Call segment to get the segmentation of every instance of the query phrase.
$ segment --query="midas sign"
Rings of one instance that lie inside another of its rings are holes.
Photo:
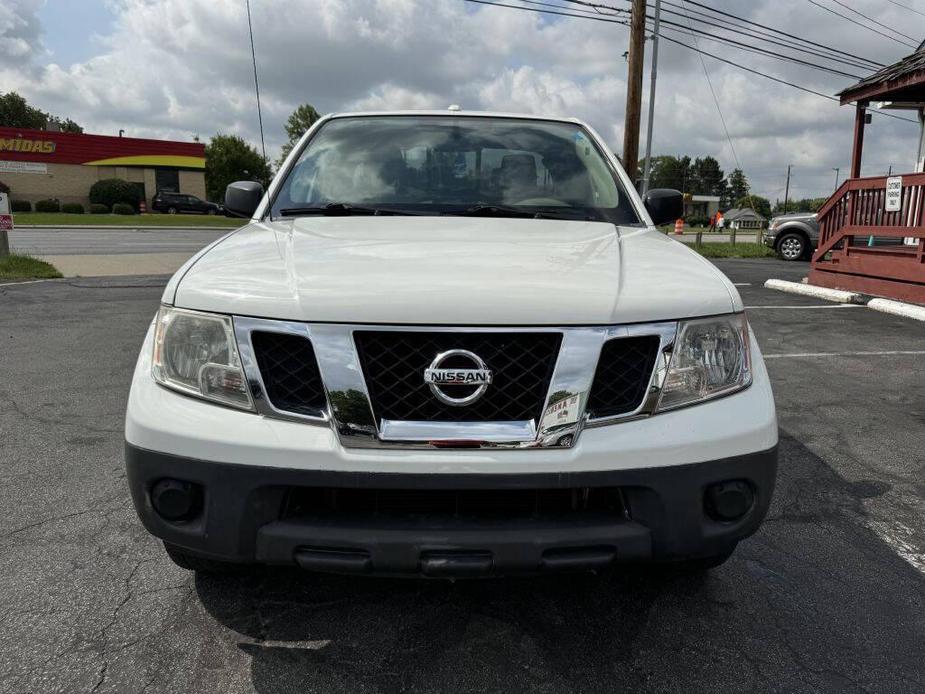
[[[56,143],[52,141],[44,140],[35,140],[19,138],[0,138],[0,152],[5,151],[14,152],[51,154],[55,151]]]

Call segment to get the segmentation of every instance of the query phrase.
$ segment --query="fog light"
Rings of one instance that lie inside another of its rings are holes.
[[[742,518],[752,507],[754,503],[754,492],[750,484],[743,480],[733,480],[714,484],[707,488],[705,495],[705,508],[708,515],[715,520],[724,521],[733,521]]]
[[[197,485],[189,482],[172,479],[162,479],[155,483],[151,491],[151,502],[156,512],[165,519],[171,521],[189,520],[198,513],[201,502],[201,488]]]

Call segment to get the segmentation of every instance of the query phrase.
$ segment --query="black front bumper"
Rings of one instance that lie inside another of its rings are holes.
[[[777,465],[777,449],[713,461],[671,467],[593,472],[525,474],[423,474],[355,473],[285,469],[217,463],[183,458],[126,445],[127,475],[135,507],[145,527],[156,536],[193,554],[218,560],[298,566],[313,570],[394,575],[486,575],[600,567],[613,562],[678,560],[716,555],[731,550],[738,541],[754,533],[766,514],[773,491]],[[409,490],[481,490],[618,488],[625,503],[625,514],[590,513],[509,520],[493,518],[438,518],[357,514],[284,516],[283,510],[293,490],[318,487],[346,489]],[[201,511],[190,521],[168,522],[152,506],[151,489],[165,477],[192,482],[203,488]],[[743,517],[730,523],[713,520],[705,508],[704,493],[709,485],[730,480],[746,481],[754,493],[755,503]]]

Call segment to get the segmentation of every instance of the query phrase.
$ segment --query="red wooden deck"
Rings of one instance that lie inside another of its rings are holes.
[[[810,284],[925,304],[925,173],[902,174],[901,210],[894,212],[885,212],[886,177],[854,178],[846,180],[819,211],[820,238],[809,275]],[[901,240],[912,237],[916,240],[915,245],[904,245]],[[870,236],[874,237],[874,245],[868,246]]]

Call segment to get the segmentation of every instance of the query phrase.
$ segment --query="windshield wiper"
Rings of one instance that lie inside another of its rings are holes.
[[[411,215],[420,214],[412,211],[378,207],[368,207],[356,206],[342,202],[333,202],[320,206],[309,206],[285,208],[280,211],[282,216],[318,215],[330,216],[373,215]]]
[[[495,216],[512,217],[533,218],[537,216],[537,212],[533,212],[524,209],[510,206],[487,204],[479,204],[460,210],[454,210],[446,212],[443,214],[455,216],[477,216],[491,217]]]
[[[543,219],[558,219],[592,221],[598,221],[599,217],[590,215],[585,211],[567,207],[546,207],[542,209],[531,209],[505,205],[483,204],[478,204],[462,210],[446,212],[445,214],[459,216],[508,217]]]

